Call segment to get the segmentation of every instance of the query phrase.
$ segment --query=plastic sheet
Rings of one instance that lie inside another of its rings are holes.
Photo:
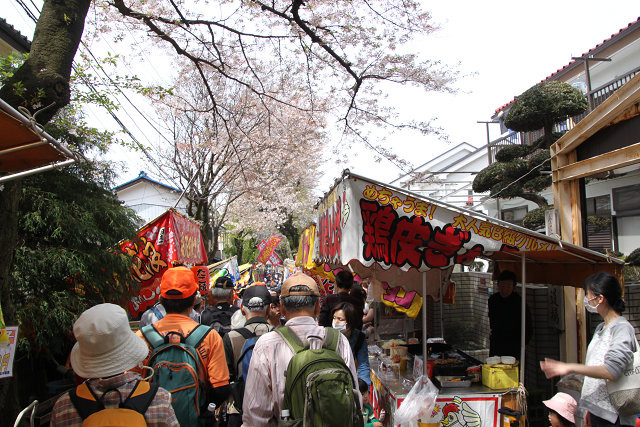
[[[396,412],[394,419],[396,423],[405,426],[415,426],[418,419],[426,419],[430,417],[434,407],[439,392],[437,388],[426,376],[422,375],[416,382]]]

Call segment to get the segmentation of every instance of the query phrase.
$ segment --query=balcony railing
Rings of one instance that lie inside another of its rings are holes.
[[[530,145],[543,135],[543,129],[529,132],[512,132],[489,143],[489,162],[493,164],[497,152],[505,146],[520,144]],[[640,72],[640,67],[639,67],[615,79],[604,85],[592,90],[589,95],[595,108],[601,104],[615,92],[633,77]],[[555,132],[565,132],[571,129],[585,117],[589,114],[589,110],[577,116],[570,117],[555,124],[553,130]]]

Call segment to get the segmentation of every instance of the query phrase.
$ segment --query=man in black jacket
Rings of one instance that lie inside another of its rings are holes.
[[[210,288],[207,298],[208,305],[202,312],[200,316],[200,323],[210,326],[216,330],[222,336],[231,330],[231,316],[240,308],[233,305],[233,284],[232,279],[228,276],[223,276],[216,279],[214,286]]]
[[[516,284],[516,275],[511,271],[505,270],[500,273],[497,280],[498,293],[494,293],[489,299],[488,304],[491,333],[490,336],[490,356],[513,356],[520,360],[521,328],[521,296],[513,292]],[[525,313],[526,318],[525,323],[525,342],[528,343],[532,331],[531,317],[527,309]]]
[[[320,326],[332,326],[332,312],[334,307],[341,302],[347,302],[353,304],[359,314],[358,319],[358,323],[354,328],[361,330],[364,305],[363,301],[350,295],[349,292],[353,286],[353,275],[350,271],[343,270],[336,274],[336,293],[326,296],[322,302],[320,312],[317,319]]]

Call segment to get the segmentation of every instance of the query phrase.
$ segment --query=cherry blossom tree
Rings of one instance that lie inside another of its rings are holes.
[[[304,209],[310,210],[312,203],[309,196],[317,180],[317,171],[326,139],[323,130],[324,122],[314,113],[270,100],[261,100],[243,86],[225,81],[215,74],[207,76],[208,85],[219,93],[224,93],[217,104],[218,112],[214,111],[204,88],[194,77],[194,68],[187,63],[170,96],[166,96],[158,104],[158,110],[170,128],[172,143],[158,147],[158,162],[164,171],[168,171],[177,178],[188,200],[188,213],[202,223],[202,231],[209,248],[216,248],[220,229],[227,220],[232,219],[231,225],[237,232],[250,231],[267,233],[274,231],[292,215],[299,216],[298,212]],[[323,104],[318,100],[315,104],[319,107]]]
[[[219,92],[209,84],[207,76],[214,72],[224,79],[244,87],[265,105],[283,104],[311,113],[330,113],[331,120],[339,123],[342,137],[339,146],[346,147],[360,143],[408,171],[408,163],[395,155],[392,149],[379,142],[380,136],[400,128],[416,129],[424,133],[437,132],[430,121],[403,121],[387,103],[384,94],[393,84],[410,85],[426,91],[448,91],[456,75],[455,71],[436,60],[424,59],[406,47],[410,42],[435,30],[431,15],[423,10],[418,0],[357,0],[353,1],[319,0],[281,0],[269,2],[258,0],[204,2],[150,0],[143,2],[127,2],[123,0],[98,0],[106,16],[96,15],[111,27],[114,20],[120,20],[129,32],[142,31],[150,34],[157,46],[167,47],[191,63],[196,70],[207,93],[214,113],[224,115]],[[328,110],[318,109],[317,99],[331,99]],[[382,128],[376,135],[377,140],[370,138],[372,126]]]

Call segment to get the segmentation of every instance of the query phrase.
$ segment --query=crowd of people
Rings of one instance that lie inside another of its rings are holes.
[[[145,314],[139,330],[132,333],[125,310],[114,304],[100,304],[85,311],[75,322],[73,331],[77,341],[70,355],[72,369],[85,381],[59,399],[53,409],[51,426],[76,426],[92,418],[126,419],[123,425],[175,426],[182,425],[274,426],[285,425],[291,419],[322,417],[325,425],[339,424],[379,427],[383,424],[375,418],[368,399],[370,380],[366,331],[370,310],[366,305],[366,292],[354,284],[353,275],[345,270],[336,275],[336,292],[323,299],[315,280],[302,273],[294,274],[284,281],[278,294],[259,282],[243,290],[239,306],[233,302],[233,283],[229,277],[218,277],[207,296],[207,306],[200,312],[196,280],[192,271],[183,266],[167,269],[161,280],[159,302]],[[620,282],[609,273],[596,273],[585,281],[585,308],[603,318],[589,345],[585,365],[546,359],[539,364],[548,378],[577,373],[585,377],[580,399],[561,392],[544,402],[549,410],[549,421],[552,427],[593,426],[635,425],[635,415],[620,414],[608,398],[607,383],[620,377],[638,349],[633,327],[621,314],[625,308]],[[489,302],[492,333],[492,349],[507,354],[516,354],[515,349],[506,347],[503,341],[519,341],[519,330],[502,328],[505,314],[520,319],[519,299],[513,294],[516,278],[512,273],[504,272],[498,278],[498,291]],[[312,414],[301,385],[294,382],[311,363],[325,363],[334,376],[326,384],[316,383],[317,390],[327,387],[336,389],[330,405],[335,410]],[[356,413],[351,423],[344,418]],[[320,353],[321,359],[309,361]]]
[[[338,273],[338,298],[321,298],[321,292],[313,278],[301,273],[290,276],[278,292],[269,289],[260,282],[243,289],[238,305],[234,303],[233,283],[229,277],[218,277],[207,295],[207,306],[200,311],[196,280],[192,271],[183,266],[167,269],[161,280],[159,301],[142,315],[139,331],[132,333],[125,310],[114,304],[100,304],[84,312],[74,324],[75,345],[71,354],[71,367],[84,381],[57,401],[52,413],[51,426],[79,426],[90,417],[130,417],[121,425],[138,425],[133,420],[142,416],[148,426],[198,425],[259,426],[277,425],[294,405],[284,402],[286,391],[285,373],[291,361],[300,351],[281,331],[287,331],[312,350],[324,349],[334,351],[347,373],[347,388],[352,390],[357,417],[370,419],[366,426],[379,426],[361,392],[371,384],[366,337],[362,330],[366,293],[349,294],[354,289],[353,274],[346,272]],[[325,326],[319,322],[321,312],[326,314]]]

